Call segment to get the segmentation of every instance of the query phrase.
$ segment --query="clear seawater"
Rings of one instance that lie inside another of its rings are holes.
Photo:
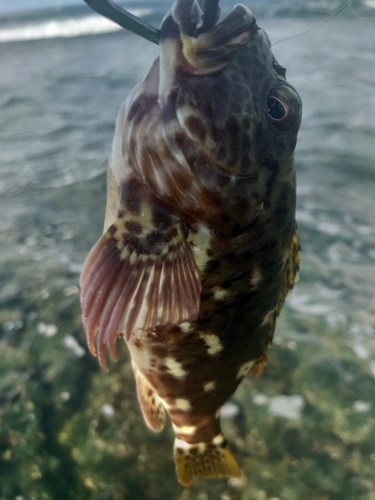
[[[171,428],[156,436],[144,427],[136,398],[134,382],[125,346],[119,345],[119,362],[110,366],[110,375],[101,371],[85,346],[78,300],[78,280],[83,261],[102,230],[105,201],[105,172],[118,108],[134,84],[144,75],[159,48],[118,28],[84,8],[34,12],[0,20],[0,500],[110,499],[287,500],[375,500],[375,38],[374,11],[369,3],[357,16],[352,11],[317,29],[274,45],[274,53],[303,99],[304,115],[296,152],[298,199],[297,219],[303,251],[300,279],[279,320],[268,366],[262,378],[245,380],[223,412],[223,428],[244,470],[243,480],[196,481],[189,490],[178,485],[174,475]],[[307,14],[286,9],[287,17],[256,1],[252,9],[274,43],[318,25],[323,18]],[[157,25],[168,7],[168,2],[137,3],[132,7],[149,22]]]

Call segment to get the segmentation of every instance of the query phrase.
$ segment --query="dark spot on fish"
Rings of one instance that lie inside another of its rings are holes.
[[[172,225],[172,220],[171,215],[158,209],[154,209],[152,215],[153,222],[155,226],[159,229],[163,231]]]
[[[214,271],[215,270],[220,267],[220,262],[221,261],[212,259],[206,265],[206,269],[210,272]]]
[[[230,167],[234,167],[237,163],[238,158],[239,154],[239,149],[237,139],[236,141],[234,137],[233,139],[230,143],[230,157],[228,161],[228,166]]]
[[[213,108],[222,107],[224,102],[225,104],[228,100],[229,96],[226,86],[222,85],[220,83],[210,86],[210,99],[211,105]]]
[[[141,193],[142,188],[139,183],[135,178],[131,178],[128,182],[124,184],[121,190],[121,199],[124,203],[127,211],[133,214],[138,215],[140,211]]]
[[[225,127],[227,132],[231,138],[232,139],[238,136],[239,131],[239,127],[237,119],[233,116],[230,116],[227,121]]]
[[[201,300],[204,302],[210,299],[211,299],[214,294],[214,292],[210,290],[203,290],[201,294]]]
[[[229,289],[235,283],[242,280],[243,279],[247,276],[245,272],[243,272],[232,278],[224,281],[224,282],[221,283],[221,287],[225,289]]]
[[[123,233],[123,239],[124,243],[129,245],[133,247],[138,253],[142,253],[144,250],[144,240],[137,237],[128,233]]]
[[[241,308],[242,307],[247,306],[250,301],[250,298],[248,294],[245,294],[243,295],[233,302],[233,307]]]
[[[159,344],[157,344],[152,346],[152,351],[155,356],[159,358],[164,358],[167,356],[168,352],[166,346]]]
[[[234,237],[238,236],[242,233],[244,228],[238,223],[236,221],[230,228],[226,230],[225,235],[226,233],[226,236]],[[239,212],[241,212],[240,210]]]
[[[212,124],[210,130],[211,135],[215,142],[219,143],[220,142],[224,139],[224,132],[223,130],[218,128],[215,124]]]
[[[251,117],[247,116],[243,119],[243,126],[246,130],[247,129],[250,127],[251,120],[250,122],[250,118]]]
[[[241,139],[241,146],[242,152],[244,155],[248,155],[250,151],[251,145],[251,143],[249,135],[247,133],[243,133]]]
[[[253,258],[253,252],[250,250],[244,252],[240,257],[243,263],[248,262]]]
[[[247,169],[250,165],[250,158],[246,155],[241,157],[241,168],[243,169]]]
[[[221,219],[222,225],[225,225],[229,223],[230,222],[230,218],[229,215],[224,213],[223,215],[222,213]]]
[[[198,137],[199,140],[203,142],[206,138],[207,133],[204,124],[201,119],[195,116],[191,116],[186,119],[186,126],[192,134],[193,134]]]
[[[116,225],[113,225],[109,227],[108,232],[112,235],[114,235],[116,233],[117,229]]]
[[[226,149],[224,145],[221,145],[218,150],[216,154],[216,157],[218,161],[223,160],[226,156]]]
[[[266,250],[269,251],[273,250],[277,245],[278,241],[276,240],[270,240],[260,248],[260,251],[263,252]]]
[[[236,114],[240,114],[243,108],[241,102],[236,100],[237,101],[233,102],[231,107],[233,112]]]
[[[246,69],[242,69],[241,71],[241,75],[244,79],[248,79],[250,75],[248,71]]]
[[[135,347],[140,348],[142,348],[142,344],[143,345],[141,341],[139,341],[141,340],[137,338],[134,342]]]
[[[249,65],[249,61],[248,57],[244,54],[241,54],[238,58],[238,62],[243,66],[247,66]]]
[[[134,101],[129,111],[127,118],[128,121],[134,120],[135,122],[139,121],[148,114],[155,103],[155,97],[145,97],[143,94],[141,97]]]
[[[125,223],[125,227],[128,231],[139,235],[140,234],[142,233],[142,226],[134,221],[128,221]]]
[[[164,104],[160,112],[159,118],[161,122],[165,123],[169,123],[176,118],[176,97],[177,97],[175,89],[172,89],[167,98],[164,102]]]
[[[201,317],[203,318],[199,318],[197,322],[200,325],[208,324],[211,320],[209,317],[203,317],[205,318]]]
[[[188,137],[182,132],[177,132],[174,137],[174,140],[179,149],[183,150],[182,151],[186,148],[186,144],[188,143]]]

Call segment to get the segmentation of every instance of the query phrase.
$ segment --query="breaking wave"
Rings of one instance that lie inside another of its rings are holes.
[[[107,33],[123,29],[120,26],[105,18],[96,14],[90,14],[76,18],[54,19],[49,19],[41,21],[35,21],[31,23],[20,24],[13,26],[8,26],[0,28],[0,43],[8,42],[60,38],[66,38]],[[143,8],[141,9],[128,9],[134,16],[142,17],[153,13],[153,9],[149,8]]]

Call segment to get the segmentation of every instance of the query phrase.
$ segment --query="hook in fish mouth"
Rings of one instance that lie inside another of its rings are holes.
[[[187,63],[187,71],[191,73],[200,75],[211,74],[224,69],[230,65],[238,48],[248,42],[255,34],[259,29],[256,23],[256,19],[254,15],[248,8],[243,5],[236,5],[232,11],[227,17],[207,31],[202,33],[202,17],[198,17],[193,10],[197,8],[197,2],[193,0],[177,0],[172,9],[172,15],[175,22],[179,27],[183,55]],[[192,21],[195,17],[195,34],[192,35],[193,30]],[[187,7],[190,3],[192,11],[189,13]],[[163,24],[162,26],[162,38],[163,36]]]

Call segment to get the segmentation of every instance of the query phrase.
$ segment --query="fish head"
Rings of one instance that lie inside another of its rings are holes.
[[[194,170],[198,180],[219,202],[223,211],[227,211],[243,227],[249,224],[269,194],[267,190],[272,176],[290,175],[294,172],[293,155],[301,119],[302,103],[297,91],[286,81],[284,68],[276,61],[271,49],[271,44],[266,32],[257,25],[254,14],[244,5],[236,5],[230,14],[219,23],[215,21],[208,28],[204,26],[203,13],[199,2],[195,0],[177,0],[163,22],[161,28],[162,39],[160,59],[159,104],[162,110],[160,116],[166,136],[177,132],[182,133],[188,138],[191,151],[189,162],[194,157]]]

